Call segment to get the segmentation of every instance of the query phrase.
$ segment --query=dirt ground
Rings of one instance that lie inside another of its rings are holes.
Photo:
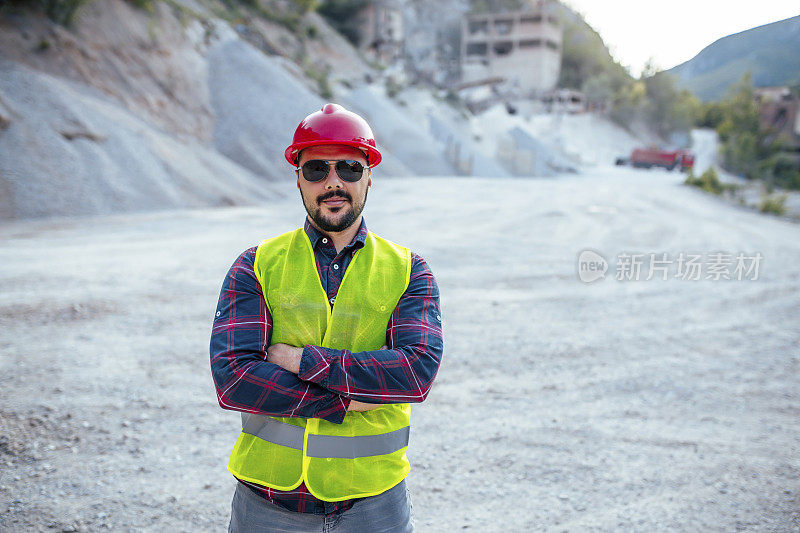
[[[369,228],[422,254],[430,264],[441,288],[445,331],[445,358],[429,400],[413,408],[410,485],[418,531],[799,531],[800,520],[800,225],[737,208],[683,185],[677,173],[602,169],[582,175],[538,180],[439,178],[375,181],[365,213]],[[0,531],[225,531],[235,482],[224,466],[238,432],[239,416],[218,407],[208,365],[208,338],[220,284],[235,256],[261,239],[300,226],[304,215],[290,183],[287,199],[259,208],[230,208],[4,224],[0,234]],[[616,256],[629,253],[762,253],[758,280],[615,280]],[[592,248],[612,264],[605,278],[586,284],[577,278],[578,253]]]

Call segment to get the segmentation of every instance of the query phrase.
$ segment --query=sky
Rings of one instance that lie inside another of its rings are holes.
[[[800,15],[800,2],[796,0],[763,0],[738,2],[729,0],[671,0],[667,2],[648,0],[561,0],[566,4],[583,15],[588,24],[599,33],[615,58],[624,66],[629,67],[631,74],[638,77],[649,58],[653,58],[656,66],[665,70],[691,59],[704,48],[719,38],[765,24]]]

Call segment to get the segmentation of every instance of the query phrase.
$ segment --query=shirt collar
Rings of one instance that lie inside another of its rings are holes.
[[[348,245],[342,249],[346,250],[352,247],[354,250],[363,247],[368,233],[364,218],[363,217],[358,231]],[[311,224],[308,217],[305,218],[304,229],[314,249],[316,248],[322,238],[327,236]]]

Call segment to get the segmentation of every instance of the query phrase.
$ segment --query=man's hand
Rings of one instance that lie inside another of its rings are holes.
[[[351,400],[347,409],[349,411],[361,412],[373,410],[386,404],[375,404],[360,402],[355,400]],[[380,350],[384,350],[389,348],[385,345],[380,348]]]
[[[267,352],[267,361],[274,363],[288,371],[298,375],[303,350],[303,347],[294,347],[287,344],[277,343],[268,347]]]
[[[367,403],[351,400],[347,409],[348,411],[352,411],[361,412],[373,410],[386,404],[373,404]]]
[[[295,347],[282,343],[278,343],[272,345],[267,348],[267,361],[274,363],[288,371],[298,375],[301,358],[303,353],[303,347]],[[347,411],[354,411],[361,412],[375,409],[382,406],[382,404],[372,404],[351,400]],[[385,345],[379,349],[383,350],[388,348]]]
[[[274,363],[288,371],[298,375],[301,357],[303,352],[303,347],[295,347],[282,343],[278,343],[268,347],[267,352],[267,361]],[[351,400],[347,411],[355,411],[362,412],[371,410],[382,406],[382,404],[370,404]],[[380,349],[386,349],[385,345]]]

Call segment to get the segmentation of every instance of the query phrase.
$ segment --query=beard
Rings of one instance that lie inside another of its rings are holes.
[[[366,202],[368,190],[365,191],[363,201],[359,202],[354,202],[351,195],[345,191],[341,190],[333,190],[319,196],[312,202],[307,201],[301,192],[301,197],[309,217],[322,231],[329,232],[340,232],[350,227],[356,220],[362,212]],[[346,204],[336,210],[332,216],[322,213],[322,209],[321,205],[323,201],[335,197],[339,197],[349,201],[350,205]]]

